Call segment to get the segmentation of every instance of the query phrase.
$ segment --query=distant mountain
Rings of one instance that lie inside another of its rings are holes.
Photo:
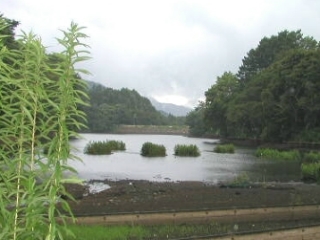
[[[165,114],[170,114],[174,116],[185,116],[193,109],[186,107],[177,105],[169,103],[161,103],[156,100],[152,98],[150,98],[150,100],[152,104],[156,109],[157,110],[164,113]]]

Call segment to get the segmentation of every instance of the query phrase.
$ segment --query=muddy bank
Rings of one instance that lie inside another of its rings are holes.
[[[139,181],[124,180],[120,181],[111,181],[105,180],[104,183],[110,185],[109,189],[93,194],[89,193],[87,188],[70,184],[67,189],[77,198],[77,202],[70,202],[70,205],[75,215],[97,215],[142,212],[157,212],[180,211],[193,211],[209,209],[234,209],[247,208],[270,207],[300,206],[305,205],[315,205],[320,204],[320,186],[314,184],[292,183],[278,183],[252,184],[245,187],[230,187],[225,184],[212,185],[201,182],[161,182]]]
[[[113,133],[118,134],[149,134],[170,135],[181,135],[185,136],[188,135],[189,130],[188,126],[171,126],[159,125],[161,126],[153,125],[119,125],[115,130]]]

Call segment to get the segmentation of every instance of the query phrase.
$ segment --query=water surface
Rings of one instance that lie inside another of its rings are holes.
[[[130,179],[135,180],[164,181],[201,181],[215,183],[231,180],[240,174],[247,174],[251,181],[280,181],[284,182],[291,181],[299,181],[300,173],[299,163],[293,162],[264,161],[255,157],[253,149],[236,148],[235,154],[218,154],[213,152],[214,147],[218,140],[171,135],[146,135],[130,134],[126,135],[110,134],[82,134],[80,139],[76,139],[71,141],[72,146],[76,148],[74,154],[82,159],[84,162],[74,161],[70,161],[70,165],[78,171],[79,177],[85,180],[90,180],[94,179],[99,180],[107,179],[114,180]],[[90,141],[104,141],[111,140],[123,141],[126,145],[126,151],[120,152],[116,152],[110,155],[100,155],[96,156],[83,154],[86,144]],[[167,156],[150,158],[141,156],[140,151],[144,142],[150,142],[164,145],[167,150]],[[193,144],[197,145],[202,155],[198,157],[178,157],[174,156],[174,146],[177,144]]]

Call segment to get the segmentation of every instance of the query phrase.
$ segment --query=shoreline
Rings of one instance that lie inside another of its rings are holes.
[[[103,182],[111,187],[96,194],[84,194],[87,189],[83,186],[68,185],[67,189],[77,200],[77,202],[70,201],[70,206],[75,215],[119,214],[120,213],[158,211],[199,211],[207,209],[231,209],[250,208],[273,207],[289,207],[308,205],[316,205],[320,204],[320,185],[303,183],[270,183],[266,185],[252,185],[245,187],[229,187],[225,185],[211,185],[201,182],[192,181],[176,182],[153,182],[142,180],[124,180],[116,181],[104,180]]]

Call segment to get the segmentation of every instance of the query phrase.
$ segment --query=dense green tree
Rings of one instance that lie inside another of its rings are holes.
[[[239,88],[239,82],[236,76],[230,72],[226,72],[220,77],[218,77],[216,82],[209,90],[205,92],[206,102],[205,100],[204,116],[204,120],[206,124],[212,131],[222,135],[228,135],[229,129],[229,123],[227,120],[227,114],[228,104],[232,99],[237,92]]]
[[[303,49],[293,49],[282,55],[282,58],[275,62],[255,76],[251,80],[247,85],[245,89],[238,93],[228,106],[227,119],[235,124],[237,131],[233,134],[237,136],[260,138],[267,141],[278,142],[296,139],[301,139],[301,134],[310,131],[315,131],[319,126],[319,98],[317,94],[319,87],[319,74],[320,62],[319,50],[307,50]]]
[[[205,125],[204,120],[204,102],[199,102],[198,106],[186,116],[186,123],[189,127],[189,134],[193,136],[202,136],[208,133],[209,128]]]
[[[283,140],[295,139],[303,132],[313,130],[320,127],[319,116],[320,118],[320,99],[319,95],[320,85],[320,50],[308,50],[300,49],[288,52],[285,57],[275,63],[260,76],[262,81],[268,79],[267,90],[264,91],[262,101],[265,108],[264,118],[266,119],[262,137],[273,140],[276,138]]]
[[[17,41],[15,39],[15,30],[19,23],[18,21],[10,19],[4,17],[3,14],[0,14],[0,34],[6,37],[3,37],[2,42],[3,46],[5,46],[10,49],[17,49],[18,45]]]
[[[204,110],[204,122],[206,127],[224,137],[256,138],[271,142],[280,142],[293,140],[298,141],[320,141],[320,126],[319,122],[320,116],[320,98],[318,93],[320,89],[320,45],[313,37],[304,37],[300,30],[297,31],[282,31],[277,36],[264,37],[255,49],[251,49],[243,61],[236,76],[229,72],[223,74],[205,93],[206,98]],[[194,120],[197,112],[195,111],[187,118],[190,129],[194,128]]]
[[[281,58],[284,53],[289,50],[296,49],[314,49],[320,46],[317,41],[311,37],[304,37],[300,30],[296,31],[291,31],[285,30],[277,34],[279,35],[274,35],[269,38],[265,37],[261,40],[256,48],[249,51],[247,55],[243,58],[242,63],[237,74],[243,86],[252,79],[252,77],[259,73],[264,69],[270,66],[272,63]]]

